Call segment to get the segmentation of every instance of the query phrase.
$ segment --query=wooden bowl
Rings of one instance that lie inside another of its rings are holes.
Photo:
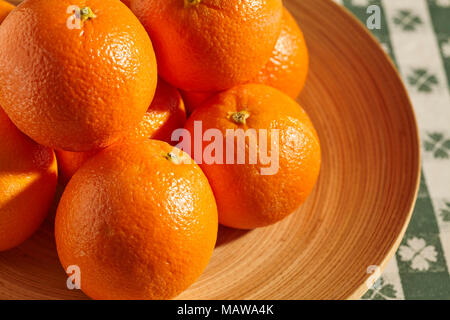
[[[307,85],[299,100],[310,115],[317,128],[323,148],[323,164],[320,179],[314,192],[300,210],[285,220],[271,227],[246,232],[221,227],[216,251],[208,267],[200,279],[190,288],[180,295],[178,299],[332,299],[359,298],[367,289],[366,280],[372,275],[366,271],[370,265],[379,265],[382,270],[396,250],[407,226],[416,197],[420,173],[419,142],[415,119],[406,91],[392,64],[371,35],[351,15],[329,0],[285,0],[285,4],[298,20],[305,34],[311,55],[311,68]],[[75,299],[86,298],[81,291],[71,291],[66,288],[66,277],[56,255],[52,225],[54,214],[50,214],[45,224],[32,238],[18,248],[0,254],[0,299]]]

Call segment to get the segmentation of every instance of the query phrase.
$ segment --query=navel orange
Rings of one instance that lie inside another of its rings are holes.
[[[186,91],[182,91],[181,93],[186,106],[187,113],[188,115],[192,114],[193,111],[207,100],[207,99],[212,97],[218,93],[216,92],[204,92]]]
[[[143,140],[151,138],[171,143],[171,136],[174,130],[183,127],[186,121],[186,112],[183,100],[178,90],[161,79],[159,79],[154,98],[143,119],[135,129],[121,138],[117,143],[138,140]],[[96,150],[85,152],[73,152],[61,150],[56,150],[55,152],[58,160],[58,164],[60,180],[62,184],[66,184],[77,170],[90,158],[101,150]]]
[[[57,168],[55,156],[52,150],[37,144],[18,130],[8,118],[0,107],[0,237],[0,251],[10,249],[20,244],[32,235],[38,228],[45,218],[52,203],[56,188],[57,176]]]
[[[2,23],[2,22],[6,17],[15,7],[15,6],[3,0],[0,0],[0,23]]]
[[[146,139],[150,138],[171,143],[171,136],[174,130],[183,127],[186,121],[186,111],[184,102],[179,91],[175,88],[160,78],[159,78],[155,96],[143,119],[139,124],[136,129],[120,140],[124,141],[138,137]]]
[[[62,186],[65,186],[76,172],[86,161],[94,156],[103,149],[97,149],[92,151],[82,152],[75,152],[60,150],[55,150],[58,165],[59,181]]]
[[[281,30],[282,8],[282,0],[244,0],[240,1],[230,0],[133,0],[130,7],[145,27],[153,41],[158,61],[159,73],[166,81],[179,88],[190,91],[215,91],[227,89],[235,85],[244,83],[254,77],[269,59]]]
[[[220,223],[226,226],[241,229],[249,229],[267,226],[281,220],[296,210],[306,199],[311,192],[318,178],[321,161],[321,156],[319,140],[313,125],[305,111],[291,98],[278,90],[264,85],[250,84],[236,87],[216,95],[194,111],[188,120],[185,127],[191,133],[191,154],[204,171],[210,182],[216,198]],[[198,134],[199,130],[205,133],[207,137]]]
[[[258,75],[249,82],[254,83],[259,83],[274,87],[287,94],[294,99],[300,94],[305,84],[309,67],[309,55],[303,33],[296,21],[285,7],[283,11],[282,29],[279,37],[270,59],[260,71]]]
[[[249,83],[256,83],[268,85],[280,90],[295,99],[301,92],[305,84],[309,68],[309,55],[303,33],[296,21],[286,8],[283,8],[282,29],[270,59],[254,78],[249,81]],[[209,92],[181,91],[189,114],[196,108],[205,102],[209,98],[219,92]]]
[[[58,254],[64,268],[77,264],[81,273],[81,290],[93,299],[166,299],[173,298],[188,287],[201,275],[209,261],[215,245],[218,228],[217,208],[211,188],[201,169],[184,153],[175,152],[173,147],[164,142],[152,140],[111,146],[86,162],[75,174],[64,191],[56,214],[55,231]]]
[[[156,62],[151,42],[145,30],[130,10],[119,0],[24,0],[9,16],[0,27],[0,104],[19,129],[39,143],[54,148],[72,151],[87,151],[108,146],[139,123],[153,98],[157,80]]]

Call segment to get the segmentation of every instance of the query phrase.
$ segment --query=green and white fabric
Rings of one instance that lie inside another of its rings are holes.
[[[450,299],[450,278],[449,274],[450,254],[450,0],[334,0],[349,9],[364,25],[371,14],[366,11],[371,4],[379,6],[382,14],[381,29],[371,30],[396,65],[409,92],[417,118],[422,144],[422,175],[418,197],[410,224],[395,256],[390,262],[380,278],[370,290],[364,295],[362,299]]]

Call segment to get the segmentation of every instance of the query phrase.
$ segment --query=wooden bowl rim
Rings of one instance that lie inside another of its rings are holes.
[[[343,6],[338,4],[331,0],[327,0],[339,14],[344,15],[352,23],[358,26],[357,30],[361,32],[369,38],[375,50],[377,50],[384,56],[391,68],[393,73],[398,81],[408,103],[409,110],[413,119],[417,152],[417,169],[414,171],[416,175],[413,195],[401,230],[392,244],[388,252],[382,261],[380,266],[380,272],[384,271],[388,263],[395,254],[404,236],[412,216],[414,209],[420,185],[421,171],[421,145],[417,119],[408,91],[394,63],[391,58],[381,47],[376,37],[349,11]],[[349,300],[356,300],[361,298],[368,290],[366,283],[372,274],[368,274],[361,285],[354,290],[346,299]]]
[[[411,150],[414,155],[414,160],[417,160],[417,168],[411,170],[414,175],[415,185],[413,188],[408,188],[408,197],[411,199],[408,207],[403,208],[406,212],[401,230],[395,237],[395,241],[392,242],[388,251],[382,260],[379,266],[381,272],[385,269],[387,264],[394,255],[400,245],[405,233],[412,215],[417,197],[420,184],[421,168],[421,145],[416,115],[407,89],[395,65],[387,53],[382,49],[374,35],[350,12],[344,7],[331,0],[322,0],[332,7],[336,14],[349,21],[349,23],[355,26],[355,32],[360,32],[362,36],[366,37],[370,46],[368,50],[375,50],[382,54],[392,70],[393,80],[397,82],[402,92],[398,92],[405,97],[404,111],[408,113],[412,120],[411,130],[415,130],[415,134],[416,145],[411,145],[415,150]],[[355,285],[353,291],[346,296],[345,299],[360,299],[368,289],[366,282],[373,275],[367,274],[359,286]],[[13,1],[17,4],[21,1]]]

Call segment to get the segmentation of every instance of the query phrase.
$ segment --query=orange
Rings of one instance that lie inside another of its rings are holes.
[[[295,99],[301,92],[305,84],[309,67],[309,55],[305,40],[302,32],[296,21],[285,7],[283,11],[282,29],[272,55],[270,59],[255,78],[249,82],[264,84],[278,89]]]
[[[127,139],[131,139],[135,136],[144,138],[145,139],[150,138],[164,141],[170,143],[173,131],[184,126],[186,119],[186,112],[184,103],[180,93],[177,89],[161,79],[159,78],[155,96],[143,119],[132,133],[127,135],[123,140]]]
[[[107,146],[118,140],[120,136],[134,128],[141,120],[153,98],[157,80],[157,68],[152,44],[145,30],[130,10],[122,2],[115,0],[26,0],[17,7],[3,23],[0,29],[0,104],[19,129],[39,143],[54,148],[72,151],[86,151]],[[75,14],[66,13],[73,5],[81,9],[81,19],[78,26]]]
[[[189,91],[217,91],[227,89],[235,85],[244,83],[254,77],[269,59],[281,30],[282,6],[281,0],[244,0],[240,1],[230,0],[133,0],[130,7],[145,27],[153,41],[158,61],[159,73],[165,80],[177,87]]]
[[[6,17],[15,7],[15,6],[3,0],[0,0],[0,23],[2,23],[2,22]]]
[[[242,229],[251,229],[270,225],[284,218],[296,210],[306,199],[311,192],[318,178],[321,162],[321,156],[319,140],[313,125],[305,111],[291,98],[278,90],[264,85],[249,84],[236,87],[217,95],[195,110],[188,120],[185,127],[190,132],[193,157],[200,165],[210,182],[216,198],[219,215],[219,222],[225,226]],[[219,147],[211,149],[212,142],[201,142],[202,138],[194,133],[195,121],[201,121],[203,132],[209,129],[219,130],[220,136],[213,138]],[[248,138],[241,137],[244,144],[238,144],[238,139],[233,138],[233,134],[239,135],[239,128],[242,133],[248,133]],[[233,148],[227,148],[226,140],[231,137],[234,142]],[[245,161],[238,162],[238,151],[245,155]],[[200,146],[199,150],[203,150],[202,154],[195,152],[195,145]],[[206,157],[208,154],[219,155],[216,159]],[[250,133],[249,129],[254,130],[253,140]],[[250,161],[252,153],[258,155]],[[264,160],[263,155],[269,156],[269,160]],[[220,152],[220,145],[224,151],[222,156]],[[264,144],[267,144],[267,154],[264,149]],[[267,140],[261,133],[267,133]],[[232,130],[226,138],[227,130]],[[228,156],[232,161],[227,161]]]
[[[178,90],[171,86],[161,79],[159,79],[154,99],[147,111],[143,119],[135,129],[121,139],[120,142],[125,142],[129,140],[142,139],[147,139],[151,138],[171,143],[171,136],[173,131],[184,126],[186,119],[186,112],[184,106],[183,100]],[[58,160],[58,164],[61,182],[65,185],[77,170],[81,167],[84,162],[100,151],[96,150],[85,152],[74,152],[59,150],[55,150]]]
[[[32,235],[38,228],[45,218],[50,207],[56,190],[57,174],[56,160],[53,151],[34,142],[17,129],[0,108],[0,223],[0,251],[10,249],[20,244]]]
[[[185,103],[186,105],[187,113],[190,115],[193,111],[207,100],[217,94],[218,93],[212,92],[204,92],[186,91],[182,91],[182,95]]]
[[[249,81],[249,83],[256,83],[268,85],[278,89],[295,99],[301,92],[305,84],[309,68],[309,55],[305,40],[302,32],[296,21],[286,8],[283,8],[283,15],[281,32],[270,59],[254,78]],[[189,113],[202,104],[209,98],[218,93],[216,92],[207,92],[183,91],[182,94],[186,104]]]
[[[55,150],[55,152],[57,159],[59,176],[59,180],[62,185],[66,185],[75,173],[87,160],[91,158],[98,153],[102,149],[84,152],[75,152],[60,150]]]
[[[58,254],[64,269],[73,264],[79,266],[81,273],[81,289],[90,297],[96,299],[168,299],[174,297],[187,288],[201,275],[209,261],[215,246],[218,228],[217,208],[211,188],[201,169],[194,162],[186,163],[189,155],[175,152],[173,147],[164,142],[152,140],[111,146],[86,162],[70,181],[61,199],[56,216],[55,231]]]

